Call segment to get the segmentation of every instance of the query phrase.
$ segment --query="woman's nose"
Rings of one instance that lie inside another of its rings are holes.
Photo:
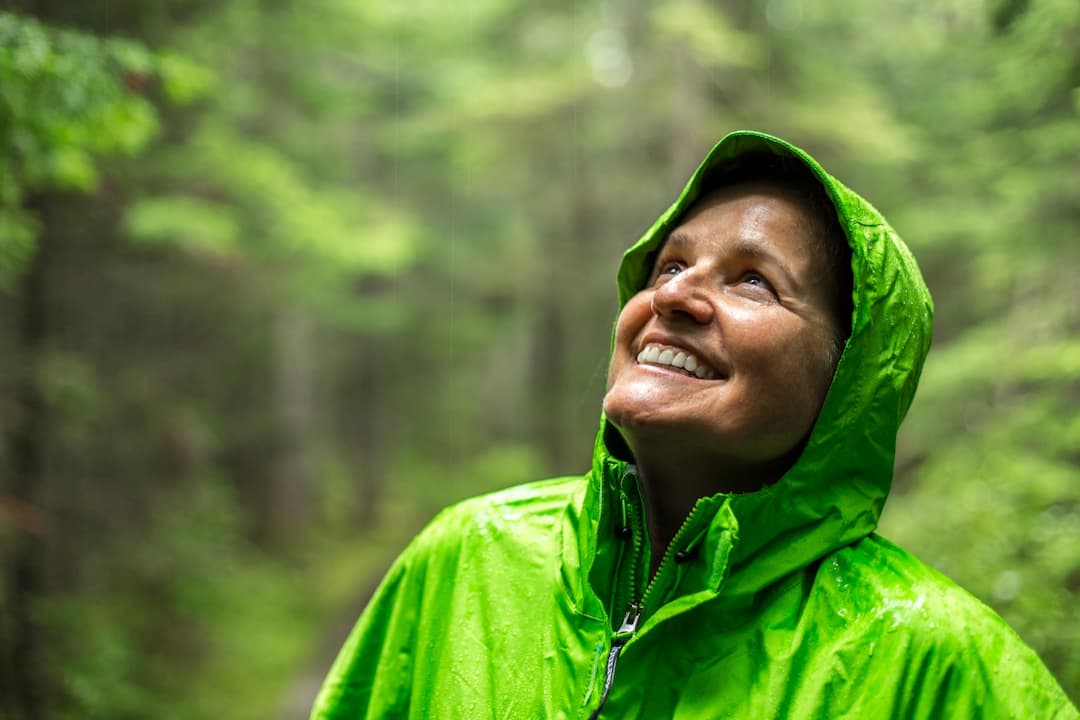
[[[652,300],[652,310],[659,316],[670,318],[684,317],[698,323],[707,323],[713,317],[713,309],[700,279],[693,269],[689,267],[662,284],[655,290]]]

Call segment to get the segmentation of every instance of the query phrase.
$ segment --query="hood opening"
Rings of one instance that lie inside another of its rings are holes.
[[[841,210],[830,195],[824,179],[798,155],[777,144],[741,145],[725,158],[713,150],[688,182],[679,199],[626,255],[620,274],[620,309],[627,299],[642,288],[667,238],[700,199],[719,189],[747,183],[762,183],[780,186],[804,206],[815,244],[814,251],[825,257],[826,281],[831,285],[830,310],[835,326],[834,340],[829,349],[833,377],[852,329],[853,297],[852,241],[841,222]],[[629,462],[634,462],[633,454],[618,430],[605,420],[603,424],[603,442],[612,457]],[[623,283],[625,270],[636,250],[638,271],[633,274],[633,285],[627,288]],[[791,466],[797,461],[813,431],[809,433],[792,453]]]
[[[738,538],[726,562],[730,573],[723,582],[731,596],[748,597],[798,567],[803,567],[831,550],[864,537],[874,530],[892,480],[897,430],[912,401],[932,335],[933,303],[911,252],[874,206],[830,175],[809,154],[779,138],[752,131],[729,133],[711,150],[675,201],[624,255],[618,274],[619,308],[643,286],[651,270],[654,253],[702,193],[731,177],[750,154],[767,153],[804,167],[826,195],[849,247],[852,284],[848,337],[820,412],[796,461],[780,480],[758,491],[727,496],[728,521]],[[599,470],[606,462],[630,457],[619,435],[602,414],[593,466]]]

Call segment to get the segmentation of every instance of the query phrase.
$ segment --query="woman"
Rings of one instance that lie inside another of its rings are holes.
[[[872,533],[891,483],[896,431],[911,402],[930,339],[931,301],[912,256],[877,211],[826,173],[804,152],[776,138],[744,131],[727,136],[711,151],[675,203],[627,253],[619,273],[620,315],[616,323],[607,393],[591,471],[582,477],[547,480],[468,501],[441,513],[400,556],[348,639],[320,694],[312,717],[541,718],[1078,717],[1075,710],[1033,652],[988,608],[910,555]]]

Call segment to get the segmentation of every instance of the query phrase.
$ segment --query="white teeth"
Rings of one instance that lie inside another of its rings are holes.
[[[709,368],[698,360],[695,356],[685,351],[673,348],[651,344],[639,352],[637,356],[637,362],[663,365],[683,369],[688,373],[702,379],[710,378],[712,374]]]

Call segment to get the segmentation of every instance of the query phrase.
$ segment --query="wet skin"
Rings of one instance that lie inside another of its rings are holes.
[[[781,186],[764,183],[747,183],[723,188],[698,200],[664,244],[645,287],[629,300],[619,316],[604,408],[609,420],[620,430],[638,465],[655,553],[662,551],[697,499],[718,492],[749,492],[775,481],[791,464],[816,419],[835,369],[830,346],[835,333],[825,264],[802,201]],[[637,360],[640,352],[652,345],[691,353],[707,367],[704,379],[682,369]]]

